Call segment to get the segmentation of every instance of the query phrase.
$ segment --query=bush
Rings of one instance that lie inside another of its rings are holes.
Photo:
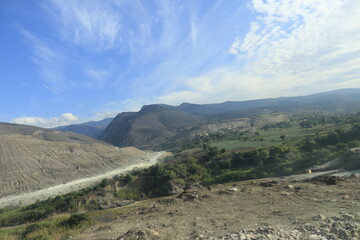
[[[74,214],[70,216],[69,219],[65,220],[60,223],[61,226],[68,228],[74,228],[89,224],[92,222],[87,214]]]
[[[100,187],[103,188],[104,188],[110,185],[110,184],[113,182],[109,179],[106,178],[102,180],[100,184]]]
[[[238,171],[228,171],[216,177],[214,180],[215,183],[220,183],[233,182],[247,179],[248,177],[246,172],[242,170]]]
[[[141,193],[139,189],[131,187],[128,187],[120,189],[118,193],[117,194],[118,198],[120,198],[122,200],[140,200],[141,198]]]
[[[23,237],[25,237],[31,233],[37,231],[41,229],[41,226],[37,224],[30,224],[32,225],[28,225],[25,229],[23,233],[22,232]]]
[[[126,175],[124,179],[124,182],[128,184],[134,181],[135,177],[131,174],[130,173],[126,174]]]
[[[36,209],[34,210],[26,211],[22,216],[18,216],[20,217],[19,221],[21,221],[17,224],[21,223],[32,222],[44,219],[52,213],[46,209]]]

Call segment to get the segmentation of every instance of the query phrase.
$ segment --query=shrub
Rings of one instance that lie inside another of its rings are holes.
[[[31,233],[37,231],[41,229],[41,226],[37,224],[30,224],[32,225],[28,225],[25,229],[22,234],[23,236],[24,237],[25,237]]]
[[[111,184],[111,180],[106,178],[102,180],[100,184],[100,187],[103,188],[104,188],[110,185]]]
[[[135,178],[132,174],[128,173],[128,175],[127,173],[124,179],[124,182],[128,184],[129,183],[133,182]]]
[[[227,171],[224,173],[218,176],[214,179],[214,182],[219,183],[233,182],[237,181],[244,180],[247,178],[247,175],[245,171],[241,170],[239,171]]]
[[[61,226],[68,228],[74,228],[89,224],[92,222],[87,214],[74,214],[70,216],[69,219],[65,220],[61,222],[60,223]]]
[[[131,187],[128,187],[120,189],[118,193],[117,192],[118,198],[120,198],[122,200],[140,200],[141,198],[141,193],[139,189]]]

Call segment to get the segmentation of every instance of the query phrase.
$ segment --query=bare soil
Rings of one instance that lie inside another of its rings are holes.
[[[180,194],[136,203],[131,206],[106,210],[96,215],[95,219],[98,223],[72,239],[118,239],[258,239],[356,239],[360,230],[360,178],[358,173],[339,174],[335,177],[318,173],[271,179],[264,179],[207,187],[193,187]],[[321,236],[334,236],[325,238]],[[344,222],[348,220],[352,222]]]
[[[79,190],[74,186],[79,186],[83,188],[90,184],[110,176],[112,172],[115,174],[124,172],[130,170],[134,167],[144,167],[155,163],[155,160],[162,154],[150,151],[142,151],[133,147],[123,148],[119,148],[91,138],[72,133],[68,133],[22,125],[0,123],[0,207],[5,207],[11,204],[16,205],[27,204],[31,200],[43,199],[45,197],[54,196],[54,194],[62,194],[71,190]],[[25,194],[26,193],[31,193],[31,198],[21,197],[27,202],[17,201],[11,201],[11,197]],[[51,191],[46,189],[51,187]],[[52,191],[55,193],[49,195]]]

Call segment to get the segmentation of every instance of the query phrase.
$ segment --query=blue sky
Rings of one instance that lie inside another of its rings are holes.
[[[143,104],[162,103],[176,105],[183,102],[206,103],[274,97],[302,95],[343,88],[360,88],[360,0],[216,0],[212,1],[204,0],[96,0],[0,0],[0,121],[49,127],[105,118],[123,111],[138,111]]]

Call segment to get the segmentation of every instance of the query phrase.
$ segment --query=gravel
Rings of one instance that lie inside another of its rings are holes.
[[[315,216],[311,222],[302,223],[298,223],[291,229],[286,229],[268,226],[254,229],[247,229],[217,237],[204,238],[202,237],[197,237],[197,239],[222,240],[257,240],[298,239],[321,240],[339,240],[337,239],[347,240],[360,239],[360,212],[356,213],[346,214],[345,213],[339,216],[330,217],[326,217],[322,215]]]

